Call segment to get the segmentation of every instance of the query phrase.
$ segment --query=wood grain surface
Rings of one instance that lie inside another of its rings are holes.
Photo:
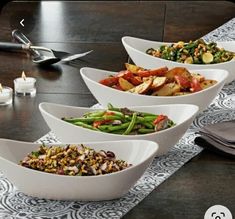
[[[13,81],[24,70],[27,75],[37,78],[37,94],[35,98],[23,97],[15,97],[12,105],[0,107],[0,137],[28,141],[35,141],[49,131],[38,109],[38,104],[43,101],[79,106],[91,106],[97,102],[87,88],[81,78],[79,71],[81,67],[87,66],[115,71],[121,70],[127,60],[127,55],[121,43],[121,37],[127,35],[160,41],[174,41],[196,39],[211,31],[235,16],[235,5],[229,1],[124,1],[107,2],[77,1],[68,2],[64,1],[38,2],[17,1],[8,3],[3,9],[0,15],[0,41],[11,41],[11,31],[16,28],[25,32],[35,45],[43,45],[50,48],[75,53],[83,52],[91,49],[95,51],[77,62],[66,64],[57,64],[49,68],[43,68],[33,64],[29,56],[24,53],[14,53],[0,52],[0,83],[13,87]],[[193,159],[158,187],[138,205],[125,215],[125,219],[143,218],[176,219],[188,218],[193,219],[202,218],[208,207],[215,204],[221,204],[227,206],[235,216],[235,168],[234,161],[208,152],[206,150]],[[25,18],[25,27],[20,26],[18,22]]]

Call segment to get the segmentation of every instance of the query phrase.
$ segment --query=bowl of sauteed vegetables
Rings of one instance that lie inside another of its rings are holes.
[[[109,141],[103,142],[96,142],[84,144],[73,143],[63,144],[52,144],[42,145],[38,143],[32,143],[16,141],[5,139],[0,139],[0,171],[22,192],[33,197],[61,200],[71,200],[94,201],[114,199],[118,198],[125,194],[136,182],[143,174],[154,158],[158,153],[158,144],[152,141],[140,140]]]
[[[109,104],[107,108],[96,109],[90,108],[69,106],[50,103],[40,103],[39,108],[45,121],[50,128],[62,142],[66,142],[70,141],[83,143],[89,141],[108,141],[112,140],[143,139],[157,142],[159,145],[158,155],[165,154],[171,147],[177,143],[190,126],[198,111],[198,106],[187,104],[172,104],[170,105],[129,107],[119,108]]]
[[[235,41],[227,42],[206,42],[202,39],[198,39],[193,41],[186,42],[180,41],[176,43],[169,43],[146,40],[133,37],[126,36],[122,38],[122,42],[126,50],[130,57],[136,65],[140,66],[147,69],[153,69],[158,68],[164,66],[168,66],[169,68],[176,67],[184,67],[190,69],[206,69],[210,68],[217,69],[223,69],[228,71],[229,73],[226,83],[232,82],[235,78],[235,74],[234,70],[235,66]]]
[[[226,70],[218,69],[189,70],[183,67],[177,67],[173,68],[163,67],[152,69],[145,69],[138,66],[126,63],[125,65],[125,69],[118,72],[113,72],[91,68],[82,68],[80,71],[83,79],[93,95],[102,106],[106,106],[110,102],[119,107],[130,106],[150,105],[173,104],[193,104],[198,105],[201,111],[205,109],[213,100],[222,88],[229,73]]]

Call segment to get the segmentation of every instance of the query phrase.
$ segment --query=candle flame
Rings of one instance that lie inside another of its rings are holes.
[[[3,88],[2,87],[1,82],[0,84],[0,92],[2,93]]]
[[[26,80],[26,76],[23,70],[22,72],[22,76],[21,77],[25,80]]]

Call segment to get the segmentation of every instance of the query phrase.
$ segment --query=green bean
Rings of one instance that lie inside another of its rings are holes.
[[[103,118],[103,120],[120,120],[123,119],[119,116],[113,115],[105,115],[101,118]],[[123,116],[123,118],[124,118],[124,117]]]
[[[142,123],[146,128],[153,129],[154,127],[154,125],[150,122],[144,122]]]
[[[112,107],[114,106],[110,103],[108,103],[108,110],[111,110],[120,112],[120,108],[118,108]]]
[[[108,103],[107,106],[108,109],[113,109],[114,108],[112,104],[110,103]]]
[[[138,116],[143,116],[141,117],[150,116],[155,116],[156,118],[156,115],[151,113],[140,112]]]
[[[155,116],[151,116],[141,117],[137,116],[137,121],[141,123],[142,122],[152,122],[157,118],[156,114]]]
[[[88,117],[99,117],[104,115],[105,111],[104,110],[102,111],[97,111],[85,113],[83,116]]]
[[[148,116],[144,117],[144,121],[146,122],[150,122],[154,121],[157,117],[157,115],[153,116]]]
[[[62,120],[73,124],[74,122],[78,122],[79,121],[75,118],[62,118]]]
[[[116,111],[108,110],[105,112],[109,113],[114,114],[112,115],[118,116],[123,118],[125,116],[122,112]]]
[[[98,129],[103,132],[110,132],[107,127],[109,125],[101,125],[97,127],[99,128]]]
[[[171,127],[175,125],[175,124],[172,120],[168,119],[168,127]]]
[[[125,130],[123,129],[119,130],[116,130],[112,132],[109,133],[116,134],[123,134]]]
[[[127,108],[114,108],[111,104],[108,106],[109,110],[99,110],[84,114],[83,117],[72,118],[61,118],[65,121],[73,124],[79,126],[93,130],[98,131],[109,133],[128,135],[142,134],[151,133],[155,131],[153,121],[159,116],[154,114],[142,112],[132,111]],[[173,121],[169,120],[166,127],[170,127],[175,125]],[[117,120],[121,122],[114,124],[113,121]],[[100,124],[96,121],[101,121]],[[95,127],[97,123],[98,127]],[[119,111],[114,111],[117,109]],[[91,124],[94,123],[94,126]],[[97,122],[96,124],[93,122]]]
[[[152,121],[145,121],[144,118],[140,118],[142,119],[138,118],[136,121],[137,124],[140,124],[148,128],[154,128],[154,124],[153,126]]]
[[[124,135],[128,135],[132,130],[136,122],[137,115],[136,111],[135,113],[133,113],[131,122],[130,123],[126,130],[123,134]]]
[[[124,121],[131,121],[132,117],[128,115],[125,115],[124,119],[126,120]]]
[[[92,126],[82,122],[77,122],[73,124],[79,126],[80,126],[84,128],[87,128],[93,130],[100,131],[100,130]]]
[[[114,126],[110,125],[108,128],[108,131],[112,132],[118,130],[124,129],[128,127],[130,123],[131,122],[126,122],[128,123],[124,123],[120,125]]]
[[[184,46],[185,49],[189,49],[195,47],[196,47],[198,46],[194,43],[189,43]]]
[[[95,121],[99,121],[104,119],[101,117],[79,117],[81,118],[66,119],[64,119],[65,121],[73,123],[80,122],[84,122],[91,123]]]
[[[124,129],[126,129],[129,125],[129,121],[128,123],[124,123],[119,125],[112,126],[114,125],[103,125],[99,126],[99,128],[101,131],[110,132],[116,131],[118,130],[122,130],[122,128],[124,133]]]
[[[155,132],[155,130],[154,129],[150,129],[142,128],[138,130],[138,133],[142,134],[146,134]]]

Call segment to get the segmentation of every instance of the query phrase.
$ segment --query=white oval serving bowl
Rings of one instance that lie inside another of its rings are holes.
[[[98,151],[100,150],[111,151],[115,153],[117,159],[122,159],[133,165],[127,169],[114,173],[104,175],[92,176],[65,176],[33,170],[19,165],[19,162],[29,153],[35,150],[37,150],[40,144],[16,141],[5,139],[0,139],[0,171],[22,192],[33,197],[61,200],[71,200],[94,201],[114,199],[119,198],[129,191],[129,190],[143,174],[156,155],[158,150],[158,144],[152,141],[140,140],[111,141],[105,142],[98,142],[88,143],[85,145]],[[67,144],[56,144],[50,145],[65,145]]]
[[[165,114],[176,123],[176,125],[168,129],[153,133],[148,134],[136,135],[126,135],[114,134],[96,131],[80,127],[61,120],[61,118],[66,117],[78,117],[82,116],[86,112],[96,111],[97,109],[86,108],[82,107],[75,107],[69,106],[50,103],[40,103],[39,108],[41,112],[44,119],[50,128],[62,142],[66,142],[70,141],[75,142],[102,141],[116,140],[139,139],[154,141],[158,143],[159,147],[158,155],[162,155],[167,153],[171,147],[177,143],[187,130],[193,121],[198,111],[198,107],[194,105],[180,104],[176,104],[156,106],[148,106],[130,107],[130,109],[135,110],[141,112],[145,112],[157,114]]]
[[[190,70],[191,69],[223,69],[228,71],[229,73],[227,80],[226,78],[226,83],[229,83],[235,79],[235,61],[234,59],[227,62],[220,63],[216,64],[187,64],[163,59],[146,54],[146,50],[150,48],[154,48],[156,49],[163,45],[169,45],[173,43],[171,43],[152,41],[138,38],[128,36],[122,37],[122,42],[128,54],[133,61],[136,65],[147,69],[154,69],[166,66],[170,68],[175,67],[184,67]],[[235,52],[235,41],[230,41],[232,42],[219,42],[217,43],[218,47],[220,47],[230,51]]]
[[[204,90],[190,94],[186,95],[178,96],[157,96],[143,95],[122,91],[100,84],[99,81],[111,75],[114,75],[118,73],[98,69],[85,67],[80,70],[83,79],[89,89],[94,96],[102,106],[106,107],[109,102],[118,107],[148,105],[176,104],[193,104],[198,105],[202,112],[213,100],[222,88],[229,73],[225,70],[219,69],[208,69],[196,70],[192,71],[202,74],[207,79],[213,79],[219,81],[216,84]]]

